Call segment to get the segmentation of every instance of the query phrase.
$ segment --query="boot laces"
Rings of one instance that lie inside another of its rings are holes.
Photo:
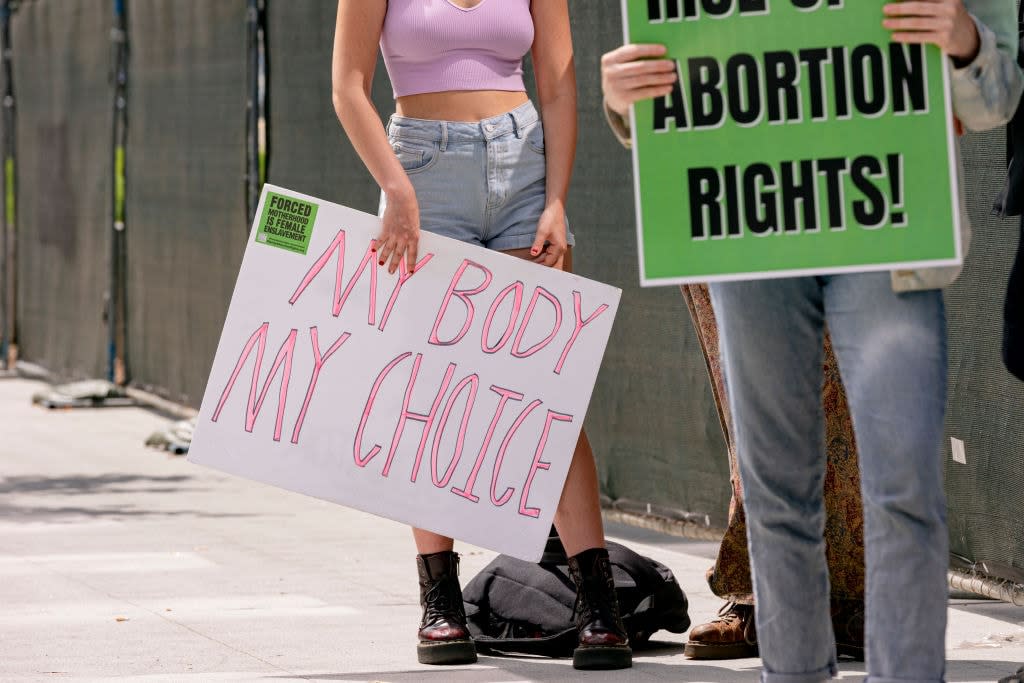
[[[425,618],[427,623],[434,623],[441,620],[448,621],[460,621],[463,617],[464,610],[461,601],[457,581],[449,577],[444,577],[432,585],[425,595]]]
[[[618,620],[615,605],[610,598],[614,588],[609,589],[602,581],[584,580],[578,588],[571,618],[579,623],[587,624],[599,619],[614,623]]]
[[[754,607],[733,601],[729,601],[718,611],[718,617],[714,619],[712,623],[722,623],[727,625],[731,625],[737,622],[743,622],[743,632],[744,638],[749,644],[753,644],[756,640],[751,633],[754,623],[752,611]]]

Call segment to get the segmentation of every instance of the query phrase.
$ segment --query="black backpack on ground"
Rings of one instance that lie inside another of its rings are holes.
[[[480,652],[497,654],[516,653],[556,657],[571,656],[577,644],[576,628],[573,620],[576,591],[568,572],[565,553],[557,536],[551,536],[541,563],[530,563],[503,555],[496,558],[465,586],[463,592],[469,629]],[[681,634],[690,626],[686,597],[668,568],[617,543],[609,542],[608,547],[620,609],[631,646],[643,645],[659,629]]]

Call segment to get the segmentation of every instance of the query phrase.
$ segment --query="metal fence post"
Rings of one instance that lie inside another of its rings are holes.
[[[2,105],[3,129],[2,135],[3,177],[3,209],[0,225],[4,262],[4,314],[0,336],[0,361],[7,370],[13,369],[18,357],[17,334],[17,247],[15,184],[15,106],[13,80],[11,36],[10,26],[12,12],[17,3],[12,0],[0,0],[0,67],[4,80]]]
[[[265,0],[248,0],[247,18],[248,52],[247,66],[246,143],[247,171],[246,169],[247,232],[254,219],[262,186],[266,176],[266,44],[265,21]]]
[[[110,291],[108,301],[108,380],[120,385],[126,384],[128,377],[127,367],[126,296],[126,228],[125,216],[127,109],[127,71],[128,49],[126,11],[125,0],[114,0],[114,24],[111,32],[114,60],[114,100],[113,105],[112,224],[110,262]]]

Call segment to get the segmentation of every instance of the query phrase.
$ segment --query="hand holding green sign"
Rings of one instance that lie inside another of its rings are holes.
[[[887,18],[883,23],[884,27],[893,31],[893,42],[916,44],[934,44],[944,53],[958,62],[967,63],[974,59],[980,47],[980,40],[977,29],[966,8],[960,0],[928,0],[920,1],[909,0],[885,5],[883,10]]]
[[[938,49],[921,43],[940,43],[952,56],[970,60],[978,50],[978,37],[968,16],[969,30],[959,20],[960,0],[898,3],[884,7],[871,2],[850,4],[837,0],[623,0],[628,45],[605,56],[604,86],[610,108],[620,111],[634,101],[633,135],[642,282],[654,284],[946,265],[960,262],[954,147],[946,62]]]

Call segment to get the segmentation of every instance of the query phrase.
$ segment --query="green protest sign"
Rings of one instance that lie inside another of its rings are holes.
[[[664,44],[680,75],[672,95],[635,104],[632,120],[641,282],[646,285],[952,265],[960,262],[955,152],[946,60],[937,48],[894,44],[882,24],[882,2],[831,0],[622,0],[626,42]]]

